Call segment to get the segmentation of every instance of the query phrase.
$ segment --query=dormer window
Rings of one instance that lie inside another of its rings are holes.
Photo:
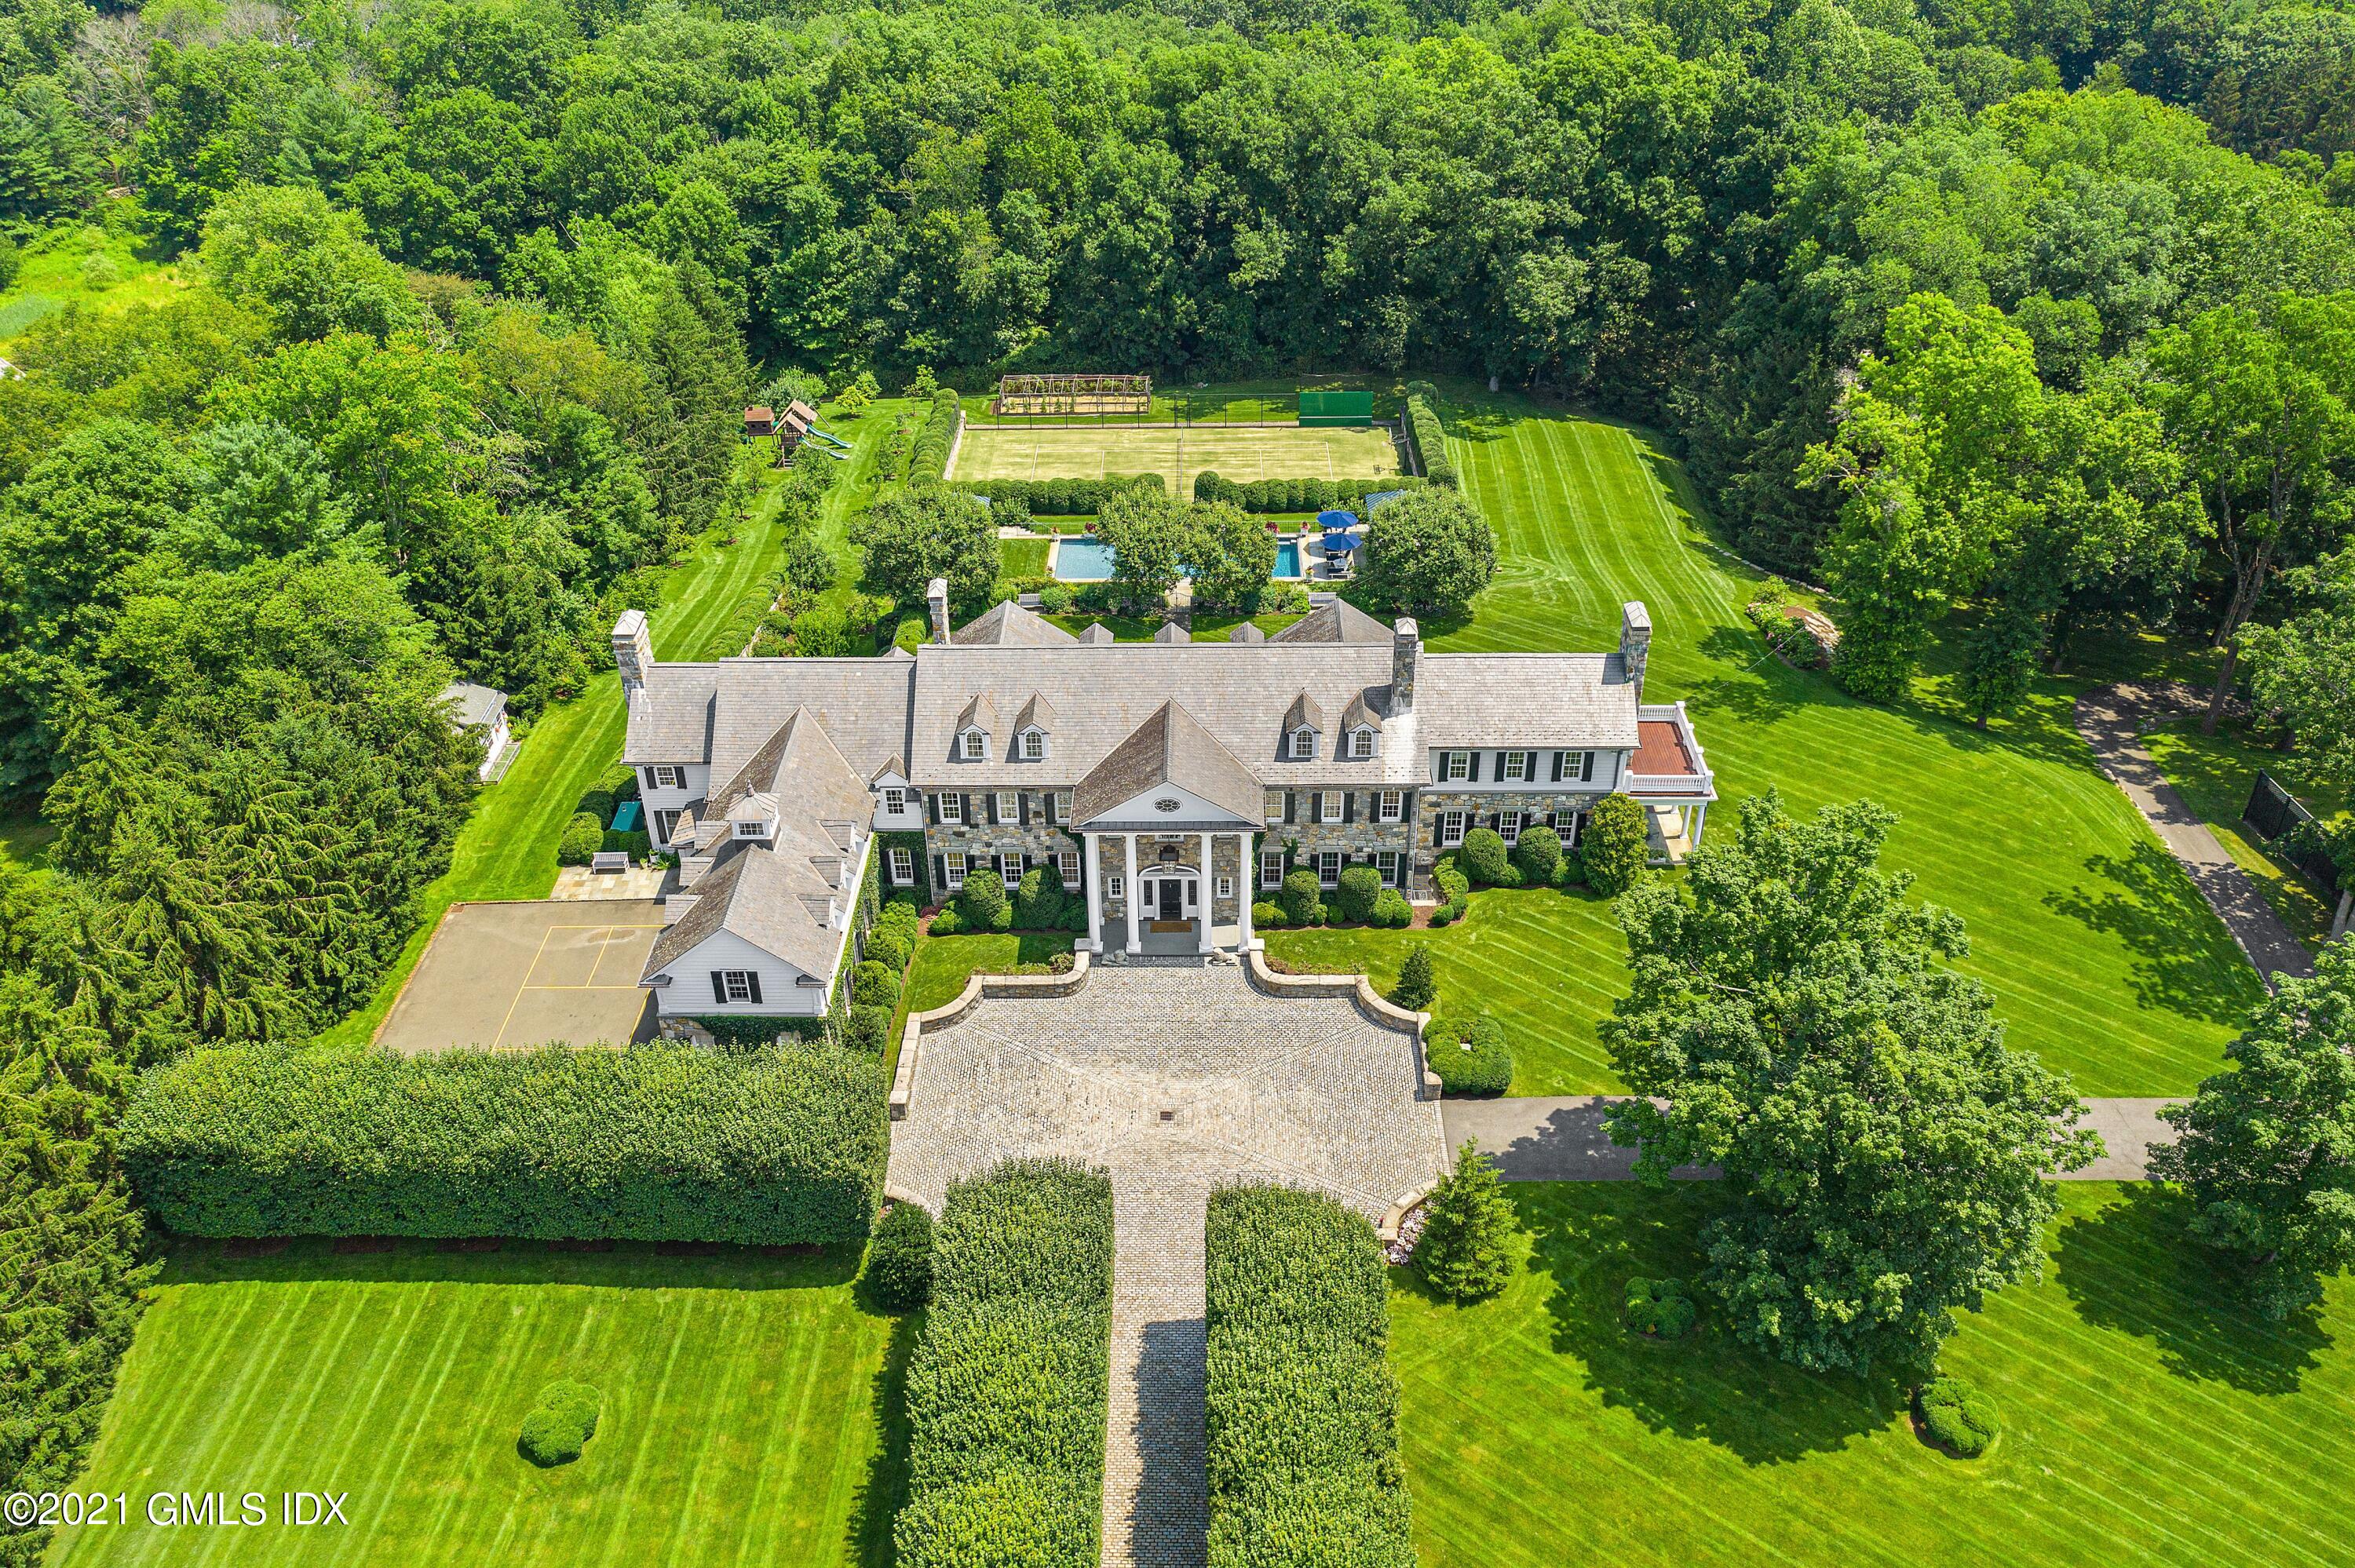
[[[1353,759],[1368,759],[1375,756],[1375,736],[1373,730],[1361,728],[1350,732],[1348,756]]]
[[[978,729],[968,729],[962,733],[960,749],[963,759],[969,761],[986,761],[987,755],[987,738],[986,733]]]
[[[1046,737],[1043,732],[1034,727],[1022,732],[1019,737],[1020,757],[1023,761],[1040,761],[1046,758]]]
[[[763,821],[757,820],[738,821],[734,824],[736,839],[758,840],[767,837],[767,827]]]
[[[1304,726],[1292,732],[1290,746],[1290,759],[1297,761],[1313,760],[1315,757],[1316,733],[1313,728]]]

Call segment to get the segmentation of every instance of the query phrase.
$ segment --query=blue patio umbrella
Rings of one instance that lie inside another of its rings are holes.
[[[1336,510],[1321,511],[1316,520],[1320,528],[1329,532],[1355,527],[1359,521],[1358,517],[1348,510]]]
[[[1320,542],[1327,554],[1346,553],[1359,549],[1362,542],[1357,535],[1346,531],[1356,526],[1359,519],[1348,511],[1334,510],[1321,513],[1316,521],[1325,530]]]

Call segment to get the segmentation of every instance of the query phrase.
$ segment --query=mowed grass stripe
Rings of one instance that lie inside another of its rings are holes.
[[[1393,1360],[1403,1391],[1402,1432],[1424,1568],[1559,1563],[1737,1565],[1760,1558],[1763,1538],[1806,1563],[2011,1562],[2108,1567],[2133,1563],[2333,1564],[2355,1561],[2341,1512],[2355,1466],[2343,1432],[2355,1405],[2355,1373],[2334,1348],[2354,1326],[2343,1281],[2313,1320],[2267,1325],[2230,1297],[2187,1247],[2181,1202],[2160,1190],[2083,1182],[2064,1187],[2046,1278],[1998,1292],[1983,1314],[1966,1314],[1940,1361],[1986,1390],[2006,1424],[1996,1450],[1977,1463],[1949,1461],[1915,1440],[1902,1414],[1904,1388],[1891,1371],[1869,1379],[1806,1375],[1740,1349],[1708,1315],[1695,1339],[1668,1346],[1633,1340],[1619,1323],[1618,1287],[1630,1274],[1695,1273],[1692,1236],[1724,1195],[1702,1184],[1655,1193],[1624,1183],[1509,1188],[1538,1241],[1537,1265],[1495,1302],[1465,1309],[1435,1306],[1401,1282],[1393,1298]]]

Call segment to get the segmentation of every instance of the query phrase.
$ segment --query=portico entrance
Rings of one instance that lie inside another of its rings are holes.
[[[1188,926],[1199,916],[1199,876],[1189,867],[1159,865],[1141,876],[1141,907],[1157,933],[1171,926]]]

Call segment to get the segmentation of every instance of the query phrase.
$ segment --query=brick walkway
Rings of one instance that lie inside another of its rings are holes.
[[[937,1210],[950,1183],[1017,1156],[1063,1155],[1108,1168],[1114,1184],[1116,1237],[1102,1560],[1107,1568],[1199,1568],[1206,1559],[1203,1411],[1205,1202],[1214,1187],[1236,1181],[1274,1181],[1327,1192],[1377,1222],[1398,1197],[1435,1179],[1444,1160],[1438,1104],[1416,1099],[1417,1069],[1408,1036],[1367,1019],[1346,999],[1276,999],[1254,991],[1238,967],[1103,967],[1071,998],[991,999],[922,1043],[907,1118],[894,1124],[889,1184]]]

